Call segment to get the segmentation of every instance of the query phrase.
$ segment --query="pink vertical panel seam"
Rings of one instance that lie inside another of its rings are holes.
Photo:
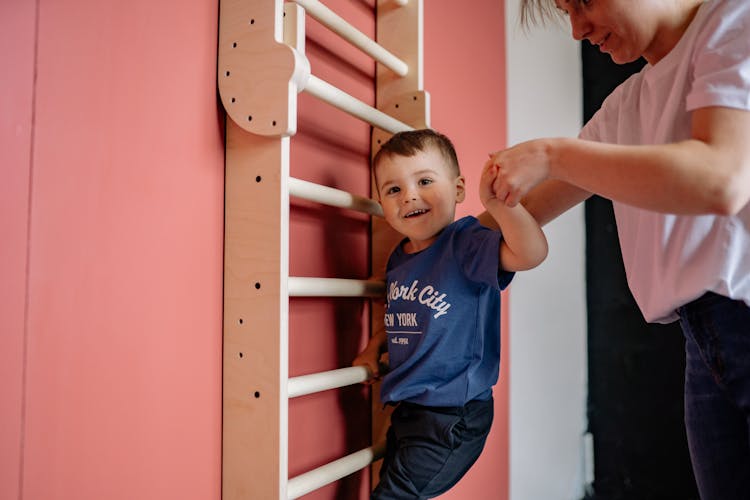
[[[32,65],[33,71],[31,99],[31,105],[29,155],[29,174],[28,181],[26,245],[25,282],[24,315],[23,322],[22,372],[21,377],[21,396],[19,456],[18,499],[23,500],[24,496],[25,448],[26,417],[29,331],[30,279],[31,255],[31,239],[34,163],[35,138],[36,96],[38,68],[39,22],[40,0],[35,1],[36,6],[34,16],[34,60]]]

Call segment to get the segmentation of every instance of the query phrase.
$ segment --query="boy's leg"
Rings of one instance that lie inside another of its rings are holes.
[[[702,500],[746,500],[750,497],[750,308],[742,302],[730,300],[714,294],[709,294],[680,310],[681,323],[686,341],[685,419],[692,464]]]
[[[391,418],[391,427],[388,438],[396,445],[381,469],[381,479],[371,498],[375,500],[398,500],[431,498],[448,490],[465,474],[481,453],[493,419],[493,401],[471,401],[466,407],[445,409],[420,407],[416,405],[402,404],[397,407]]]

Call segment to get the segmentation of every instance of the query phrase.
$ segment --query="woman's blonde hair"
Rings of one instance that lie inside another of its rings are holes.
[[[525,29],[533,25],[542,24],[542,25],[551,20],[555,21],[559,21],[561,17],[559,10],[553,0],[520,0],[520,23]]]

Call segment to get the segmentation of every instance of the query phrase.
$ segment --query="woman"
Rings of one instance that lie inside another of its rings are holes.
[[[493,189],[510,207],[522,200],[525,207],[543,224],[595,193],[613,201],[628,284],[646,320],[665,323],[679,319],[686,338],[685,420],[693,469],[703,500],[750,499],[750,178],[750,1],[736,0],[522,0],[522,19],[527,23],[549,17],[556,8],[569,19],[575,40],[587,40],[621,64],[644,58],[648,64],[613,91],[576,139],[550,138],[532,140],[492,154],[490,160],[499,170]]]

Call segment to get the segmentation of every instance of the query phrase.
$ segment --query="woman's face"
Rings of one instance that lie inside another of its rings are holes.
[[[608,53],[614,62],[622,64],[634,61],[643,56],[649,59],[649,52],[657,37],[658,18],[655,7],[662,0],[555,0],[556,6],[566,14],[571,24],[573,38],[577,40],[585,39],[597,46],[601,52]]]

